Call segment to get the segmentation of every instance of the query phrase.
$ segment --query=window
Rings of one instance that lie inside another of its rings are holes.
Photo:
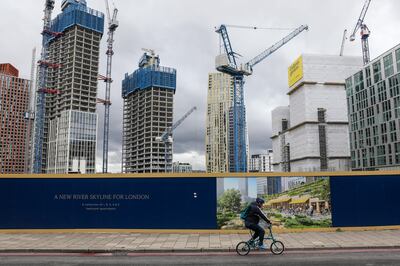
[[[398,96],[394,98],[394,106],[395,118],[399,118],[400,116],[400,96]]]
[[[379,61],[375,63],[374,62],[373,66],[374,82],[376,83],[380,81],[381,80],[382,80],[381,68],[380,61]]]
[[[363,73],[364,72],[360,71],[354,75],[354,82],[355,92],[358,92],[364,89],[363,78]]]
[[[366,77],[367,87],[370,87],[372,83],[371,82],[371,71],[370,67],[367,67],[365,70]]]
[[[383,58],[384,67],[385,77],[388,77],[394,74],[393,62],[393,58],[391,53]]]
[[[397,71],[400,71],[400,49],[398,49],[395,51],[396,59],[397,67]]]

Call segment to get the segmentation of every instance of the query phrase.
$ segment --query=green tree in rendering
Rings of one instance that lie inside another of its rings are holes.
[[[221,212],[228,212],[239,213],[241,210],[241,194],[239,190],[233,189],[229,189],[224,192],[224,194],[219,198],[218,203],[218,205]]]

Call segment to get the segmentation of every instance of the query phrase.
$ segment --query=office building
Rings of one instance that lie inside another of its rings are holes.
[[[27,156],[26,151],[26,145],[29,145],[30,136],[27,129],[28,127],[28,121],[25,116],[29,108],[29,88],[30,84],[29,80],[19,78],[19,72],[15,67],[10,64],[0,64],[0,174],[15,173],[24,173]]]
[[[346,79],[346,88],[349,120],[350,122],[350,136],[351,170],[396,170],[400,169],[400,60],[400,45],[397,45],[358,70],[354,71],[350,77]]]
[[[311,55],[306,54],[299,57],[288,69],[289,89],[287,93],[289,97],[289,106],[279,107],[272,111],[272,144],[274,152],[274,171],[292,172],[335,171],[350,170],[350,156],[348,132],[348,121],[346,104],[345,81],[346,77],[358,70],[362,65],[362,57]]]
[[[174,96],[176,88],[176,70],[172,68],[160,66],[160,58],[152,51],[144,53],[139,62],[139,68],[130,75],[126,74],[122,84],[122,96],[124,101],[123,114],[123,153],[122,164],[123,172],[128,173],[154,173],[170,171],[172,167],[172,146],[170,142],[166,144],[156,140],[156,138],[161,136],[167,128],[171,127],[173,122],[173,110]]]
[[[95,173],[97,130],[97,121],[98,117],[96,112],[97,83],[99,72],[99,58],[100,42],[103,34],[104,24],[104,14],[88,7],[85,0],[62,0],[61,12],[51,23],[51,35],[48,39],[48,59],[45,63],[49,66],[47,70],[47,87],[50,92],[46,94],[46,103],[42,162],[42,171],[48,173]]]

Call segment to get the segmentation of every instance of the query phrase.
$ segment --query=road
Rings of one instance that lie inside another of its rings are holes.
[[[0,254],[0,265],[108,265],[213,265],[272,265],[276,266],[281,265],[294,265],[298,266],[305,265],[349,265],[354,266],[361,265],[365,266],[382,265],[400,265],[400,249],[362,249],[358,250],[342,250],[298,251],[289,251],[279,256],[268,254],[253,253],[247,256],[243,257],[238,256],[233,253],[165,253],[151,254],[123,253],[115,254],[111,253],[95,254],[76,254],[60,253],[46,254],[20,253]]]

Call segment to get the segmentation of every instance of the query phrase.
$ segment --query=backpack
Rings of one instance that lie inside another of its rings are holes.
[[[251,208],[250,204],[242,210],[240,214],[240,219],[245,220],[248,216],[250,212]]]

